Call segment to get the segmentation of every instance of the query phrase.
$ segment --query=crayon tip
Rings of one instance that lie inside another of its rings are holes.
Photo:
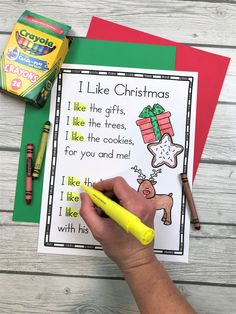
[[[49,125],[51,125],[50,121],[48,121],[44,124],[47,125],[51,126]]]
[[[196,230],[200,230],[201,229],[200,225],[195,225],[197,226],[194,226]]]
[[[31,203],[31,199],[26,199],[26,201],[27,205]]]

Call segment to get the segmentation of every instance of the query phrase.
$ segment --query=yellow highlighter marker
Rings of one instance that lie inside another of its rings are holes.
[[[83,184],[81,186],[85,192],[86,191],[88,195],[95,205],[99,207],[111,218],[118,224],[128,233],[132,234],[136,239],[144,245],[149,244],[153,240],[154,236],[154,230],[142,223],[140,219],[132,213],[120,205],[110,199],[99,191],[93,188],[89,187]]]

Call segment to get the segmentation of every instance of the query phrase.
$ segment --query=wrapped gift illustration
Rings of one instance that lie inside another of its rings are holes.
[[[170,120],[171,113],[169,112],[165,112],[161,114],[156,116],[157,120],[160,130],[161,135],[168,134],[171,136],[175,135],[174,134]]]
[[[147,143],[155,141],[159,141],[164,134],[168,134],[171,136],[175,135],[174,134],[170,120],[171,113],[169,112],[165,112],[165,110],[162,106],[158,104],[154,104],[152,108],[149,104],[149,106],[145,107],[139,116],[141,119],[137,120],[136,123],[139,127],[142,134],[143,139],[144,143]]]

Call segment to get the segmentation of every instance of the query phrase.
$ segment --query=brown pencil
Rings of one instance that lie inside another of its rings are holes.
[[[180,174],[184,190],[188,203],[191,214],[191,223],[193,223],[196,230],[200,230],[200,223],[199,221],[197,212],[195,204],[193,198],[191,190],[189,184],[188,180],[187,175],[186,173],[182,173]]]

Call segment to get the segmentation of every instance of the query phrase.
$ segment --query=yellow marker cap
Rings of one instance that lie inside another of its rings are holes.
[[[135,238],[139,240],[143,245],[146,245],[150,243],[153,239],[155,234],[154,230],[148,227],[140,221],[139,222],[135,222],[131,223],[128,227],[128,233],[132,234]]]

